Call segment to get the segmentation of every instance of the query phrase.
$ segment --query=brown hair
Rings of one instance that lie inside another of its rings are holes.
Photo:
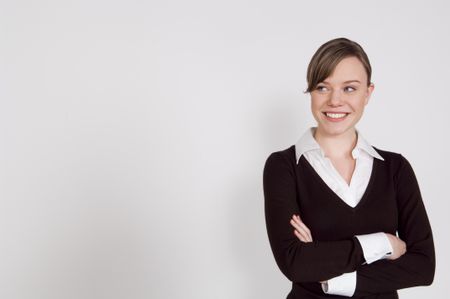
[[[329,41],[320,46],[311,59],[307,71],[307,77],[308,89],[303,93],[307,93],[313,91],[319,83],[326,79],[334,70],[337,64],[344,58],[353,56],[359,59],[363,65],[367,74],[367,86],[370,86],[372,69],[367,55],[361,46],[357,43],[346,38],[340,37],[342,38],[336,38]]]

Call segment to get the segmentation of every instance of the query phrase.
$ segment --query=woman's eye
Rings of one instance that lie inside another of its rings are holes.
[[[346,90],[350,91],[352,91],[356,90],[356,89],[350,86],[348,86],[347,85]],[[349,90],[349,89],[350,89],[351,90]]]
[[[316,88],[318,91],[323,91],[323,89],[327,88],[325,86],[319,86]],[[322,89],[322,88],[324,88]]]

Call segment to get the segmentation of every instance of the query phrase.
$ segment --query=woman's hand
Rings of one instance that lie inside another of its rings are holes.
[[[293,215],[293,216],[290,222],[293,227],[295,228],[294,233],[301,241],[306,242],[313,242],[312,238],[311,233],[309,229],[302,221],[299,215]]]
[[[294,233],[302,242],[313,242],[311,233],[309,229],[302,221],[299,215],[293,215],[292,219],[290,221],[291,225],[295,228]],[[320,281],[320,283],[323,283],[327,281],[325,281]]]
[[[386,233],[387,236],[390,242],[393,249],[392,255],[391,255],[386,259],[394,260],[406,253],[406,243],[402,240],[396,236],[389,233]]]

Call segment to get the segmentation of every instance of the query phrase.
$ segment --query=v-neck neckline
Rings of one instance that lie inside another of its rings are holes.
[[[372,169],[369,180],[368,184],[360,200],[357,205],[353,207],[349,205],[337,194],[330,187],[316,171],[313,167],[305,157],[304,155],[301,155],[300,160],[309,168],[313,175],[319,183],[323,185],[324,189],[328,190],[328,191],[333,197],[337,198],[338,204],[351,211],[356,212],[367,200],[368,195],[373,187],[378,167],[378,162],[376,158],[374,158],[373,163]]]
[[[355,166],[353,170],[353,172],[350,179],[350,183],[347,183],[346,179],[345,179],[337,169],[330,158],[325,156],[324,159],[325,163],[329,163],[327,167],[330,167],[335,176],[340,180],[342,184],[343,184],[346,191],[353,189],[354,181],[354,177],[359,174],[357,174],[358,165],[359,161],[357,158],[355,161]]]

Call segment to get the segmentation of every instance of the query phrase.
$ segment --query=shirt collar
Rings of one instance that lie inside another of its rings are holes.
[[[325,153],[315,139],[313,135],[317,127],[309,127],[299,139],[295,145],[296,161],[298,163],[301,156],[304,153],[311,150],[320,150],[322,157],[325,157]],[[384,159],[367,141],[362,135],[360,131],[355,128],[357,135],[357,143],[355,147],[352,151],[353,158],[358,158],[361,152],[359,151],[364,150],[368,154],[383,161]]]

